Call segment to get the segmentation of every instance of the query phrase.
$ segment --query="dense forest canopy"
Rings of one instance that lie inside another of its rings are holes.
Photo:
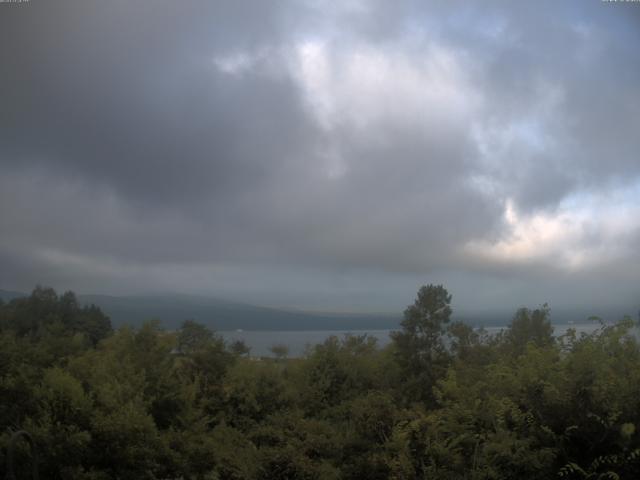
[[[519,309],[506,329],[494,337],[451,319],[452,297],[442,285],[422,286],[388,347],[380,349],[368,335],[332,337],[310,349],[304,358],[288,358],[286,346],[274,345],[275,358],[254,358],[243,343],[227,344],[219,335],[199,323],[187,320],[178,331],[164,331],[158,322],[113,330],[108,317],[98,307],[81,307],[71,291],[58,296],[52,289],[37,287],[30,296],[0,304],[0,464],[4,467],[11,433],[23,428],[33,436],[41,479],[78,479],[456,479],[639,478],[640,462],[640,351],[635,324],[629,317],[579,337],[574,330],[554,338],[549,308]],[[30,450],[21,442],[15,458],[18,478],[29,478]]]

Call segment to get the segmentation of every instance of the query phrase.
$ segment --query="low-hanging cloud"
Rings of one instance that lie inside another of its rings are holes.
[[[40,281],[64,288],[113,292],[169,290],[242,296],[244,291],[267,303],[296,303],[290,292],[309,300],[312,293],[349,309],[339,288],[359,298],[352,306],[378,308],[406,301],[401,291],[420,281],[446,281],[465,298],[476,301],[478,284],[485,285],[487,304],[501,298],[523,303],[550,300],[566,287],[566,305],[583,301],[598,287],[583,278],[597,276],[626,285],[610,289],[611,298],[626,302],[635,295],[640,259],[634,247],[639,239],[640,127],[640,70],[634,49],[640,39],[640,9],[631,4],[568,2],[519,5],[498,1],[478,5],[454,2],[129,2],[32,1],[25,4],[1,4],[0,29],[15,41],[1,43],[0,182],[0,288],[26,288]],[[516,276],[525,287],[509,288]]]

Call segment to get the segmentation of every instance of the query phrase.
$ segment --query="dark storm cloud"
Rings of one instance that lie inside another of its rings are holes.
[[[435,2],[130,2],[32,1],[25,4],[0,4],[0,83],[0,200],[2,285],[25,288],[39,281],[91,289],[145,288],[222,289],[232,294],[250,282],[256,296],[296,290],[304,283],[338,297],[337,285],[359,296],[373,295],[387,279],[403,287],[419,278],[451,278],[464,291],[474,291],[457,271],[477,279],[485,275],[531,275],[551,267],[596,268],[584,259],[596,251],[613,260],[596,267],[605,274],[638,262],[627,247],[639,230],[634,223],[623,229],[602,219],[612,210],[583,209],[574,198],[615,196],[621,208],[633,208],[639,176],[640,69],[636,60],[640,21],[637,5],[573,2],[538,4]],[[537,230],[566,224],[570,235],[555,234],[553,244]],[[518,223],[504,221],[507,204],[518,212]],[[581,248],[582,258],[566,253]]]
[[[258,41],[268,22],[269,12],[255,12],[264,22],[254,22],[250,14],[239,15],[235,7],[216,3],[216,8],[194,3],[188,14],[174,2],[148,4],[120,2],[104,4],[86,2],[51,4],[37,2],[20,10],[14,9],[4,17],[3,30],[16,42],[3,42],[3,75],[8,85],[3,91],[6,110],[2,127],[7,139],[3,146],[5,161],[21,165],[32,164],[105,183],[128,197],[153,203],[200,199],[205,192],[216,193],[237,183],[240,178],[259,178],[270,169],[253,158],[261,148],[274,155],[281,155],[279,140],[285,132],[293,140],[285,146],[295,151],[297,142],[304,142],[303,120],[289,84],[262,77],[230,82],[214,69],[212,59],[218,50],[228,48],[222,41],[234,41],[238,34],[223,35],[235,21],[239,30],[246,32],[242,46]],[[275,114],[282,122],[271,122]]]

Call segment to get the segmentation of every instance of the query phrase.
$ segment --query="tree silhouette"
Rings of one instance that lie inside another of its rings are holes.
[[[436,380],[444,374],[449,357],[443,339],[446,324],[449,323],[452,311],[450,307],[451,296],[443,286],[430,284],[419,289],[415,302],[406,309],[401,323],[402,329],[391,334],[396,350],[397,359],[406,376],[410,392],[412,396],[416,394],[425,400],[431,400],[431,390]]]

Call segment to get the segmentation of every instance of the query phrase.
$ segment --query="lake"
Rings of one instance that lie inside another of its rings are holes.
[[[303,356],[307,347],[322,343],[331,336],[336,336],[341,339],[345,334],[360,335],[366,335],[376,338],[380,347],[384,347],[391,341],[389,335],[392,330],[327,330],[305,331],[222,331],[218,332],[228,341],[243,340],[251,349],[251,356],[274,356],[269,349],[275,345],[286,345],[289,349],[289,357],[295,357]],[[568,328],[574,328],[578,334],[592,332],[601,325],[594,322],[569,325],[554,325],[556,336],[564,335]],[[495,334],[507,327],[484,327],[489,334]]]

